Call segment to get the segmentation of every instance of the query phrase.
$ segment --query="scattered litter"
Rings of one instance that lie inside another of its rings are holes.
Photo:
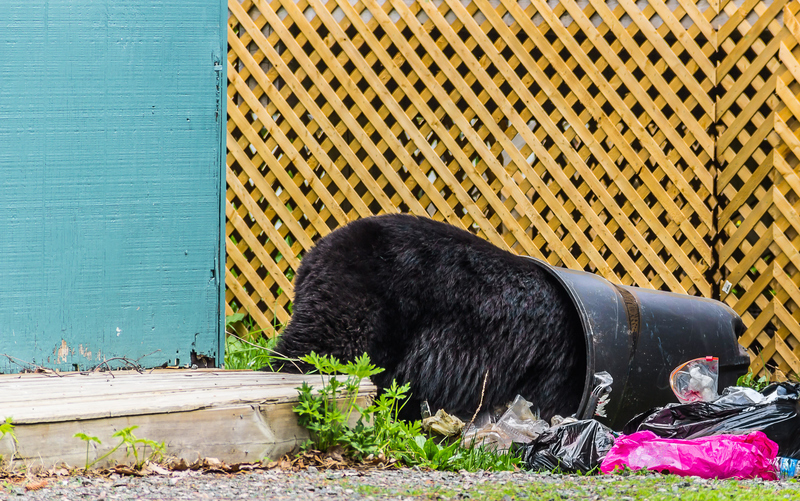
[[[575,418],[570,416],[568,417],[563,417],[557,414],[551,418],[550,425],[552,427],[556,427],[565,424],[573,423],[579,421]]]
[[[781,480],[791,479],[800,476],[800,460],[782,457],[777,457],[775,462],[776,472]]]
[[[696,476],[707,479],[715,478],[724,479],[730,478],[743,479],[761,478],[767,480],[777,479],[775,464],[779,446],[762,432],[758,431],[743,435],[719,435],[688,440],[668,439],[661,438],[650,431],[643,431],[618,438],[602,462],[601,470],[605,475],[626,467],[635,470],[647,469],[661,472],[665,471],[682,476]]]
[[[513,402],[496,423],[492,423],[490,418],[484,414],[483,420],[472,424],[463,434],[462,443],[465,447],[474,446],[483,446],[487,449],[502,452],[509,450],[513,442],[527,444],[534,440],[549,428],[546,422],[537,418],[530,409],[532,404],[518,394]]]
[[[606,426],[595,420],[582,420],[559,425],[549,430],[540,435],[537,440],[523,448],[522,459],[531,470],[540,471],[551,471],[558,469],[566,473],[588,473],[598,467],[614,443],[614,433]]]
[[[670,385],[675,395],[681,403],[688,403],[698,401],[711,402],[718,398],[719,361],[718,357],[707,357],[694,359],[684,363],[673,370],[670,376]]]
[[[625,425],[623,432],[628,435],[638,431],[650,431],[663,438],[689,439],[722,434],[740,434],[763,430],[767,437],[779,445],[779,456],[800,459],[800,433],[796,433],[800,426],[800,383],[772,383],[759,393],[743,388],[734,387],[726,389],[721,398],[713,402],[704,402],[700,401],[684,404],[670,404],[664,407],[653,409],[635,417]]]
[[[508,409],[496,423],[496,428],[510,438],[512,442],[523,443],[528,443],[534,440],[542,433],[548,429],[547,423],[537,418],[531,410],[532,403],[528,401],[518,394],[515,399]]]
[[[425,400],[421,402],[420,406],[421,416],[423,420],[431,416],[431,413],[429,404],[427,400]]]
[[[602,371],[594,374],[594,387],[591,393],[586,411],[583,417],[589,419],[595,416],[607,418],[606,407],[610,399],[610,394],[612,389],[613,377],[606,371]]]
[[[746,387],[727,387],[719,398],[713,402],[718,405],[754,405],[763,403],[766,399],[766,397],[757,391]]]
[[[422,421],[422,429],[427,432],[433,432],[448,437],[457,435],[461,433],[466,425],[457,417],[451,415],[441,409],[433,416],[426,417]]]

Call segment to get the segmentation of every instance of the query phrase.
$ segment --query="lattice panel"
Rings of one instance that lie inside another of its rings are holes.
[[[800,329],[796,298],[800,296],[797,285],[800,281],[798,270],[797,204],[800,185],[796,173],[800,150],[796,132],[800,113],[797,76],[800,31],[797,16],[800,4],[777,1],[770,4],[751,2],[739,6],[729,3],[721,8],[728,19],[719,30],[720,49],[724,55],[718,68],[718,79],[721,85],[717,105],[720,135],[717,144],[721,169],[718,184],[720,207],[720,269],[723,287],[722,298],[742,316],[748,329],[739,341],[750,351],[754,372],[762,371],[767,363],[787,374],[800,372]]]
[[[289,320],[293,277],[303,252],[319,237],[353,219],[379,213],[400,211],[429,216],[469,229],[503,248],[548,260],[552,264],[596,272],[615,282],[708,296],[712,294],[714,215],[714,101],[711,96],[715,85],[713,12],[688,1],[637,3],[622,0],[611,9],[606,2],[486,0],[432,2],[319,0],[230,0],[228,108],[228,301],[232,308],[245,308],[266,331]]]

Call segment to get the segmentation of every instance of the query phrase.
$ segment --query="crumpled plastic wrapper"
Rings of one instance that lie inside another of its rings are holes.
[[[487,414],[480,423],[473,423],[464,433],[461,444],[466,447],[473,446],[477,447],[482,446],[487,449],[499,452],[504,452],[508,450],[513,442],[525,444],[530,443],[550,427],[548,423],[537,418],[530,409],[532,404],[518,394],[514,401],[503,415],[493,424]]]
[[[566,424],[572,423],[578,421],[577,419],[571,416],[565,417],[561,416],[557,414],[551,418],[550,425],[551,427],[555,427]]]
[[[422,422],[422,427],[425,432],[433,432],[447,437],[454,436],[461,433],[464,429],[465,423],[458,418],[449,414],[442,409],[439,409],[435,415],[424,418]]]

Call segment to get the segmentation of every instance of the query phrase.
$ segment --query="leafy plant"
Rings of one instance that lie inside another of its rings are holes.
[[[277,343],[276,337],[271,339],[260,337],[253,341],[247,341],[235,336],[229,335],[226,338],[225,357],[225,368],[235,370],[257,370],[268,365],[272,371],[279,371],[286,360],[282,357],[275,355],[274,348]]]
[[[14,430],[14,426],[12,423],[12,417],[6,417],[4,423],[0,424],[0,440],[7,434],[9,434],[14,442],[18,443]]]
[[[8,434],[16,445],[18,442],[14,429],[15,426],[12,424],[12,417],[6,417],[4,422],[0,424],[0,440]],[[0,463],[2,463],[4,458],[0,454]],[[12,452],[12,460],[14,455]]]
[[[405,442],[406,450],[398,453],[399,458],[407,465],[417,465],[435,470],[446,469],[451,469],[453,460],[458,458],[460,445],[458,441],[451,444],[445,444],[445,440],[440,439],[439,441],[432,437],[427,438],[423,435],[418,435]]]
[[[511,454],[500,454],[482,447],[463,447],[458,441],[452,442],[423,435],[420,421],[406,422],[397,417],[410,394],[410,384],[399,385],[394,381],[366,408],[359,407],[357,400],[359,385],[363,379],[383,371],[371,363],[368,355],[364,354],[353,362],[342,363],[336,358],[313,353],[300,359],[315,367],[322,377],[322,388],[316,391],[306,381],[298,388],[299,402],[294,409],[300,424],[308,429],[311,439],[304,445],[304,449],[314,448],[325,452],[335,446],[340,446],[357,459],[382,454],[406,465],[438,470],[516,470],[520,460]],[[349,426],[353,412],[359,413],[355,425]]]
[[[101,445],[101,441],[96,437],[81,433],[76,433],[74,437],[86,442],[87,448],[85,470],[89,470],[93,466],[111,455],[124,445],[126,449],[126,457],[133,456],[135,469],[140,469],[146,461],[160,461],[163,457],[166,445],[163,442],[159,443],[152,440],[136,437],[132,432],[139,426],[131,426],[118,431],[112,435],[112,438],[119,438],[120,442],[110,450],[90,463],[88,457],[90,443],[95,442]],[[149,446],[151,451],[150,455],[146,457],[146,451]],[[137,448],[141,445],[141,458]]]
[[[89,460],[89,450],[91,442],[95,442],[100,446],[101,442],[98,437],[90,436],[84,433],[79,432],[73,436],[86,442],[86,449],[85,470],[89,470],[99,459],[94,461],[90,465]],[[102,457],[107,457],[110,453]]]
[[[764,375],[761,376],[756,379],[756,375],[750,369],[747,374],[740,376],[737,380],[737,386],[749,387],[757,391],[763,390],[769,383],[769,378]]]
[[[368,454],[378,449],[374,438],[374,427],[365,422],[365,411],[358,406],[356,402],[361,381],[383,371],[372,364],[366,354],[343,365],[336,357],[320,356],[313,352],[300,359],[318,369],[322,379],[322,387],[314,393],[312,386],[305,382],[298,389],[300,403],[293,409],[298,415],[298,423],[309,430],[310,443],[304,444],[306,448],[313,447],[324,452],[336,445],[347,446],[355,450],[357,455]],[[348,424],[354,411],[359,412],[359,421],[353,429],[348,428]],[[338,378],[345,375],[344,381]]]
[[[406,441],[422,434],[421,421],[406,422],[398,419],[398,415],[410,395],[410,383],[399,386],[393,380],[390,387],[384,390],[381,394],[365,412],[370,415],[381,450],[399,451],[404,450]]]
[[[125,445],[126,449],[126,458],[133,454],[135,461],[135,468],[140,469],[146,461],[160,461],[163,457],[165,446],[164,442],[159,443],[152,440],[136,437],[132,432],[139,426],[131,426],[118,431],[112,437],[121,439],[121,445]],[[141,446],[142,450],[141,460],[136,446]],[[148,446],[151,451],[150,456],[145,456]]]

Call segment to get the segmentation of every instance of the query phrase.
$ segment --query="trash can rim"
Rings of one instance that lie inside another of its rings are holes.
[[[586,349],[586,371],[584,385],[584,389],[581,398],[580,403],[575,415],[579,418],[585,418],[584,414],[588,405],[590,395],[592,390],[595,370],[595,352],[593,339],[594,335],[591,325],[588,320],[588,315],[586,308],[577,291],[561,277],[555,267],[543,260],[532,256],[524,256],[537,264],[553,277],[554,277],[567,293],[576,309],[581,322]],[[603,278],[596,275],[580,271],[565,269],[570,272],[576,272],[591,275],[600,280],[607,281]]]

